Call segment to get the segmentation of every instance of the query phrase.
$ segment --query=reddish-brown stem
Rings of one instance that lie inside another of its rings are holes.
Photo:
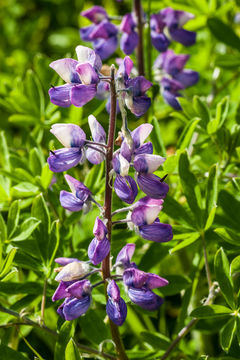
[[[108,238],[111,244],[112,230],[112,220],[111,216],[112,208],[112,181],[110,176],[110,172],[112,168],[112,160],[114,148],[114,144],[116,121],[116,111],[117,97],[115,83],[115,69],[113,65],[111,68],[111,80],[110,85],[111,101],[110,116],[109,123],[108,140],[107,144],[108,150],[106,156],[106,167],[105,190],[104,212],[104,216],[107,221]],[[118,327],[110,319],[110,326],[111,330],[112,338],[116,346],[116,350],[118,354],[118,358],[122,360],[127,360],[128,358],[125,352],[121,339]],[[110,278],[111,274],[110,269],[110,252],[107,257],[103,260],[102,265],[102,272],[104,280]],[[107,293],[106,298],[107,300]]]
[[[134,0],[134,9],[137,19],[137,24],[139,40],[137,48],[138,69],[138,71],[139,75],[143,75],[143,77],[145,72],[144,69],[144,53],[143,34],[143,28],[142,13],[141,0]]]

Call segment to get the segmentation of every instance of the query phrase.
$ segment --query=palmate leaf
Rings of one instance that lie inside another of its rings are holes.
[[[65,352],[66,346],[71,338],[73,337],[75,328],[75,322],[73,321],[65,321],[62,325],[60,329],[59,334],[55,347],[54,356],[54,360],[65,360]]]
[[[222,21],[218,18],[212,17],[207,20],[207,24],[210,30],[213,34],[219,41],[224,43],[229,46],[234,48],[240,51],[240,39],[236,34],[231,27]]]
[[[226,255],[223,249],[221,247],[216,254],[215,256],[214,265],[216,277],[217,280],[221,289],[221,291],[225,299],[229,305],[232,309],[235,309],[234,293],[233,288],[233,284],[232,279],[230,275],[230,268],[228,260]]]
[[[194,108],[200,119],[199,125],[205,129],[206,129],[207,125],[211,119],[211,117],[209,109],[205,102],[201,100],[198,96],[194,96],[193,103]]]
[[[19,200],[15,200],[11,205],[9,209],[8,215],[7,228],[8,238],[11,238],[18,225],[20,212],[20,204]]]
[[[22,352],[16,351],[9,347],[3,344],[1,344],[0,347],[1,360],[29,360],[29,358],[24,354]]]
[[[220,334],[220,343],[224,351],[228,352],[228,351],[230,347],[234,336],[236,331],[236,320],[233,316],[233,318],[231,318],[223,328]]]
[[[199,118],[193,118],[193,119],[189,121],[189,122],[185,127],[182,133],[178,142],[177,147],[178,149],[183,150],[189,147],[190,144],[193,136],[193,134],[200,120]]]
[[[207,306],[202,306],[195,309],[191,312],[190,316],[195,317],[200,319],[209,318],[213,318],[217,317],[228,316],[231,314],[232,314],[232,310],[224,306],[220,305],[205,305]]]

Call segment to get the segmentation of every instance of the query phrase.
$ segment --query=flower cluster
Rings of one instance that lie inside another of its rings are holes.
[[[92,285],[88,279],[93,273],[105,271],[95,267],[104,261],[110,254],[111,227],[115,223],[111,219],[114,215],[124,211],[128,212],[127,218],[120,221],[128,223],[129,228],[145,239],[157,242],[165,242],[172,239],[172,229],[170,225],[161,223],[158,217],[168,190],[168,185],[160,178],[153,174],[164,161],[163,157],[153,154],[153,146],[151,142],[145,142],[152,130],[152,124],[143,124],[132,131],[128,131],[125,115],[125,106],[137,116],[143,115],[149,108],[151,101],[145,94],[152,84],[142,76],[130,77],[133,66],[132,60],[127,56],[121,63],[114,80],[119,96],[119,107],[124,120],[122,130],[118,138],[120,147],[113,155],[108,161],[110,172],[106,175],[111,182],[111,176],[115,176],[114,187],[116,194],[124,201],[132,206],[116,210],[107,217],[105,207],[96,202],[92,193],[85,185],[68,174],[63,175],[71,191],[61,190],[60,195],[60,202],[63,208],[72,212],[79,211],[88,212],[93,204],[97,205],[100,209],[100,214],[96,218],[93,230],[94,237],[88,247],[88,262],[84,262],[74,258],[59,258],[55,260],[61,266],[56,277],[59,285],[53,296],[53,301],[64,299],[57,312],[66,320],[73,320],[86,312],[91,303],[91,295],[93,288],[105,282],[107,277],[103,274],[104,280]],[[157,275],[144,272],[138,269],[136,264],[130,261],[135,249],[135,244],[126,244],[119,253],[112,271],[116,271],[115,275],[110,275],[107,288],[108,298],[106,306],[106,311],[110,319],[118,326],[122,325],[127,315],[127,306],[121,297],[117,282],[122,281],[132,302],[148,310],[156,310],[161,304],[163,300],[152,291],[156,288],[167,285],[167,281]],[[100,57],[92,50],[78,45],[77,49],[78,61],[71,59],[57,60],[49,65],[67,82],[62,86],[51,88],[49,94],[52,102],[61,106],[81,106],[97,94],[98,88],[104,80],[110,81],[100,73],[102,65]],[[86,158],[94,165],[99,164],[107,158],[110,146],[106,144],[106,132],[94,116],[90,115],[88,119],[92,140],[88,140],[84,131],[78,126],[74,124],[54,124],[51,129],[52,134],[57,138],[64,147],[50,152],[48,163],[51,170],[55,172],[61,172],[66,171],[84,162]],[[100,24],[102,30],[106,25],[107,19],[99,21],[99,17],[91,11],[88,15],[95,24],[95,32]],[[134,203],[139,187],[147,196]],[[132,169],[135,173],[135,179],[128,174]]]
[[[177,55],[170,49],[165,52],[159,55],[156,60],[154,64],[154,68],[156,75],[156,80],[159,80],[162,91],[162,94],[165,101],[176,110],[181,110],[181,107],[177,99],[180,95],[179,91],[191,86],[198,82],[199,78],[198,72],[187,69],[183,69],[190,56],[183,54]]]
[[[152,291],[153,289],[168,285],[167,280],[155,274],[145,272],[138,269],[135,263],[131,262],[131,259],[135,250],[135,244],[127,244],[122,248],[117,256],[115,264],[112,269],[116,271],[115,279],[110,279],[107,287],[108,299],[106,306],[106,311],[109,317],[116,325],[121,326],[125,321],[127,313],[127,308],[126,304],[120,295],[120,289],[115,281],[123,281],[127,293],[131,301],[144,309],[151,311],[156,311],[163,302],[163,299]],[[55,270],[59,271],[55,279],[59,284],[52,298],[53,301],[65,299],[59,307],[57,311],[61,317],[67,320],[72,320],[77,318],[86,313],[91,303],[91,295],[93,288],[104,283],[102,282],[92,285],[90,281],[85,278],[100,270],[94,268],[86,262],[82,262],[74,258],[58,258],[54,261],[63,266]],[[98,224],[95,230],[99,234],[106,231]]]

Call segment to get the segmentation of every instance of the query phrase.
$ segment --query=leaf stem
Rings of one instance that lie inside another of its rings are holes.
[[[208,260],[206,248],[205,235],[203,231],[201,234],[201,236],[202,242],[204,255],[205,265],[206,274],[208,283],[209,290],[210,289],[212,288],[212,283],[210,270]]]
[[[40,320],[43,325],[44,323],[44,315],[45,309],[46,299],[46,295],[47,283],[48,279],[46,278],[44,281],[43,291],[41,305],[41,316]]]
[[[112,167],[112,160],[114,148],[114,143],[116,123],[117,96],[116,92],[115,81],[115,68],[112,64],[111,69],[110,95],[111,103],[109,124],[108,139],[107,145],[108,147],[108,151],[106,155],[106,167],[105,190],[104,212],[104,216],[107,221],[108,239],[111,244],[112,230],[112,221],[111,217],[112,209],[112,180],[110,174]],[[125,352],[120,336],[119,330],[117,325],[110,320],[110,326],[111,330],[112,338],[116,346],[116,350],[120,360],[127,360],[128,358]],[[110,251],[108,255],[103,261],[102,263],[102,267],[103,281],[111,277],[110,266]],[[106,300],[108,297],[105,290]]]

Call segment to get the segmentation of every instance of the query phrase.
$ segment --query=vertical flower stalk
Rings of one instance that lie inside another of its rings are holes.
[[[141,0],[134,0],[134,10],[136,15],[137,21],[137,25],[139,40],[137,48],[138,69],[138,75],[144,75],[145,71],[144,70],[144,55],[143,50],[144,52],[143,33],[143,28],[142,13]]]
[[[104,213],[104,216],[107,221],[108,240],[111,244],[112,226],[112,221],[111,217],[112,207],[112,182],[111,178],[110,173],[112,169],[112,162],[114,147],[114,143],[116,123],[117,102],[117,98],[115,82],[115,68],[113,64],[111,68],[110,93],[110,113],[109,126],[107,146],[108,148],[106,156],[106,165],[105,188]],[[110,323],[112,338],[116,346],[116,349],[119,355],[119,359],[123,360],[127,360],[128,358],[126,354],[121,340],[119,331],[118,326],[109,319]],[[110,277],[110,251],[109,253],[102,263],[102,272],[104,281]],[[107,291],[106,293],[106,298],[108,298]]]

